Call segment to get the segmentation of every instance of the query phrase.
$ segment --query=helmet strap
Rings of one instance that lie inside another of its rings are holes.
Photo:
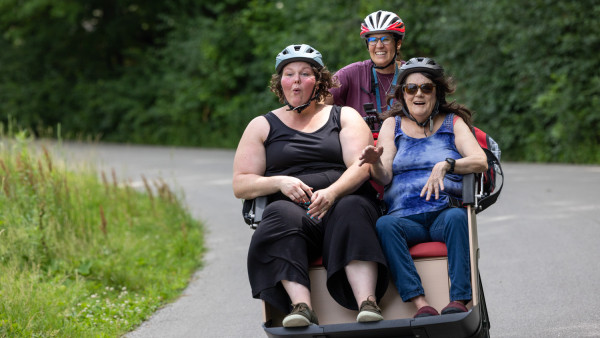
[[[389,63],[384,66],[377,66],[373,60],[371,58],[371,60],[373,64],[373,68],[378,69],[384,69],[390,66],[396,62],[397,54],[397,49],[395,49],[394,57],[392,59]]]
[[[316,84],[312,91],[311,96],[311,98],[305,103],[301,105],[295,107],[293,106],[285,99],[285,104],[290,108],[286,110],[288,111],[295,111],[299,114],[308,107],[311,103],[311,101],[316,100],[317,96],[315,95],[314,95],[316,88]]]
[[[431,132],[433,131],[434,123],[433,119],[439,112],[439,101],[436,101],[436,103],[432,112],[425,121],[421,122],[418,122],[408,111],[405,104],[403,102],[402,111],[406,117],[413,121],[419,126],[425,128],[428,123],[429,125],[429,131]]]

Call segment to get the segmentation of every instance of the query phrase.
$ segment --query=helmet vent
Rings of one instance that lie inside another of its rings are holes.
[[[390,15],[386,15],[381,21],[386,22],[388,20],[389,16]]]

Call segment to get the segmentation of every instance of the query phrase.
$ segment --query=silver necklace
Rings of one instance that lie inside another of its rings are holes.
[[[379,76],[379,72],[377,75],[377,76],[379,80],[379,84],[382,90],[385,92],[386,96],[388,95],[391,88],[392,78],[389,79],[387,86],[387,91],[386,89],[383,85],[382,77]]]

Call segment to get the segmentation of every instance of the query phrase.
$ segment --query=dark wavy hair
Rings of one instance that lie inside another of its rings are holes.
[[[436,86],[436,98],[439,103],[439,110],[438,114],[448,114],[453,113],[461,117],[470,128],[472,127],[472,117],[474,112],[467,108],[466,106],[456,103],[456,101],[447,102],[446,96],[455,93],[455,87],[453,77],[439,76],[435,76],[427,72],[414,72],[419,73],[431,80]],[[406,83],[404,82],[396,86],[388,95],[387,100],[388,105],[393,99],[394,102],[391,108],[383,114],[382,118],[385,119],[389,117],[400,115],[404,116],[402,108],[406,106],[403,96],[402,86]]]
[[[329,89],[334,88],[340,86],[334,79],[333,75],[326,67],[318,68],[311,66],[316,79],[316,88],[315,93],[317,102],[320,102],[326,98],[326,97],[331,96]],[[282,77],[280,73],[277,73],[272,75],[269,86],[270,90],[278,96],[280,103],[285,103],[285,98],[281,84],[281,79]]]

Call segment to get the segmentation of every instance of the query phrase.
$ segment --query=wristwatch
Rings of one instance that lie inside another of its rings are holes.
[[[454,172],[455,164],[455,159],[451,158],[447,158],[444,160],[450,164],[450,169],[446,172],[452,174]]]

